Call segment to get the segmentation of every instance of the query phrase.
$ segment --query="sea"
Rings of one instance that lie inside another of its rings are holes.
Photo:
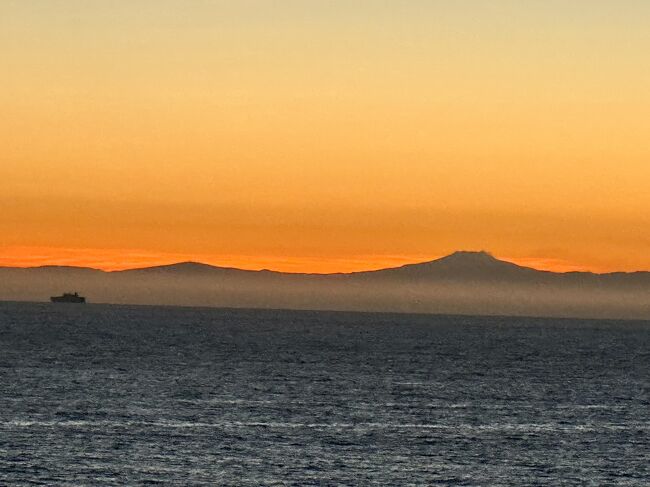
[[[28,303],[0,303],[0,485],[12,485],[345,486],[650,486],[650,322],[268,310]]]

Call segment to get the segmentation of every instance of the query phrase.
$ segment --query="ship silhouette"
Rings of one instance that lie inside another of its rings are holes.
[[[85,297],[79,295],[77,291],[73,293],[65,293],[61,296],[52,296],[50,299],[52,303],[85,303],[86,301]]]

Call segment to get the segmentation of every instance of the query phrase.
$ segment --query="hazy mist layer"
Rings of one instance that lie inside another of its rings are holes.
[[[498,260],[485,253],[459,252],[435,261],[379,271],[332,275],[288,274],[265,271],[247,271],[187,263],[118,272],[106,272],[92,269],[64,267],[16,268],[0,268],[0,299],[42,301],[66,291],[79,291],[92,303],[183,305],[190,306],[245,307],[439,313],[525,315],[645,319],[650,319],[650,273],[621,273],[607,274],[573,273],[560,274],[534,270]]]

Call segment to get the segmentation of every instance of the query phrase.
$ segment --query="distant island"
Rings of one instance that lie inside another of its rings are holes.
[[[373,271],[331,274],[292,274],[265,270],[253,271],[189,262],[120,271],[105,271],[82,267],[48,266],[26,268],[0,267],[0,300],[25,301],[45,301],[55,292],[62,289],[79,289],[95,303],[136,304],[364,311],[465,314],[508,315],[642,319],[650,321],[650,272],[616,273],[599,274],[587,272],[558,273],[538,270],[498,259],[486,252],[460,251],[432,261]]]

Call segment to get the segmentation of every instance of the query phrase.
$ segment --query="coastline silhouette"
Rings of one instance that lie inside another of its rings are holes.
[[[213,266],[195,262],[184,262],[168,265],[111,272],[81,267],[49,266],[29,268],[0,267],[0,300],[41,301],[55,290],[75,288],[83,289],[97,303],[235,307],[463,314],[554,316],[564,317],[650,319],[650,272],[596,274],[588,272],[555,273],[521,266],[498,259],[486,252],[460,251],[436,260],[387,269],[343,274],[295,274],[264,270],[255,271]]]

